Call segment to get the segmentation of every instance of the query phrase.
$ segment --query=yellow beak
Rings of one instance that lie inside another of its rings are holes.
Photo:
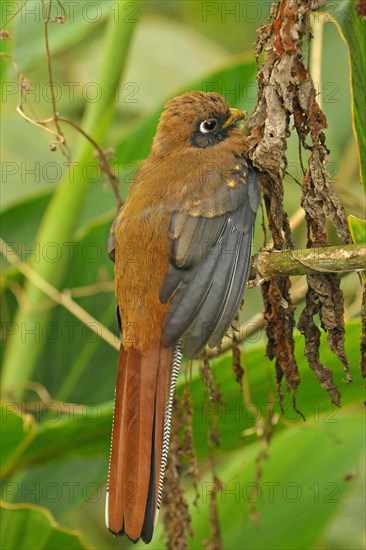
[[[225,128],[231,125],[244,118],[245,118],[246,114],[243,112],[237,109],[231,108],[230,110],[230,114],[228,118],[225,122],[223,126],[223,128]]]

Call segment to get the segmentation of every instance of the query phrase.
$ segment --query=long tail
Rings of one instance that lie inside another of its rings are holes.
[[[161,502],[163,480],[166,466],[170,434],[170,426],[173,397],[181,359],[181,350],[179,344],[175,350],[158,346],[141,355],[136,349],[125,350],[121,346],[116,387],[114,417],[108,481],[106,509],[106,525],[114,535],[127,535],[134,543],[141,537],[146,544],[151,541]]]

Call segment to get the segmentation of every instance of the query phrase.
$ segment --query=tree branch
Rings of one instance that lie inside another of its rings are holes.
[[[364,244],[356,244],[314,248],[299,250],[273,251],[263,251],[252,257],[252,261],[250,275],[249,279],[254,279],[258,276],[264,280],[268,280],[275,276],[289,276],[315,274],[320,272],[335,273],[353,272],[354,271],[360,272],[366,270],[366,243]]]
[[[325,271],[342,274],[353,271],[358,272],[366,270],[366,244],[346,245],[299,250],[279,251],[263,251],[252,257],[251,268],[249,279],[253,280],[257,278],[268,279],[275,276],[306,275]],[[263,313],[258,313],[235,330],[237,342],[242,343],[265,326]],[[216,357],[221,353],[226,351],[232,347],[232,338],[229,333],[223,340],[219,348],[205,348],[205,353],[208,358]],[[292,304],[297,305],[305,299],[307,287],[304,280],[303,284],[291,293]]]

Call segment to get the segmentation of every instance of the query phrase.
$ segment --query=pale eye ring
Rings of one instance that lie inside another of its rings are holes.
[[[208,119],[203,121],[200,125],[200,132],[203,133],[207,133],[211,132],[216,128],[217,124],[217,120],[214,118],[210,118]]]

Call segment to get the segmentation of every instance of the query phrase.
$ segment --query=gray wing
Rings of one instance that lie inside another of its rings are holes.
[[[183,206],[171,215],[169,232],[170,240],[170,263],[160,293],[160,300],[164,303],[171,300],[164,322],[163,341],[164,346],[172,346],[182,338],[186,355],[193,359],[208,343],[211,348],[218,344],[228,329],[239,307],[250,270],[251,247],[256,214],[260,201],[260,192],[255,172],[249,161],[241,156],[230,178],[223,180],[216,194],[189,207]]]

